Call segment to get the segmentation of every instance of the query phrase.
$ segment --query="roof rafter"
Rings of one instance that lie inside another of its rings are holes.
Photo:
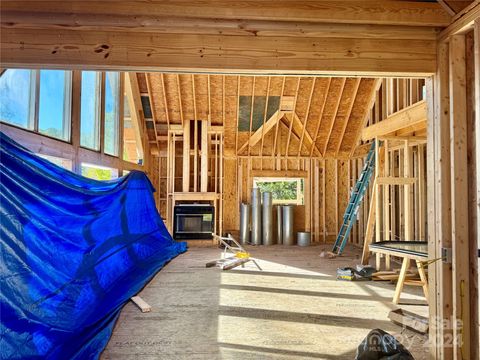
[[[250,148],[256,145],[262,138],[262,133],[268,133],[279,121],[285,114],[283,111],[277,110],[262,126],[255,131],[255,133],[250,136],[246,143],[241,146],[237,153],[239,154],[243,152],[245,149]]]

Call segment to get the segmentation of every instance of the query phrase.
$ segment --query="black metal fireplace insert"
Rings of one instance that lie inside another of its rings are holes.
[[[174,227],[173,236],[175,240],[195,240],[212,239],[212,234],[214,230],[214,207],[207,204],[179,204],[174,207]]]

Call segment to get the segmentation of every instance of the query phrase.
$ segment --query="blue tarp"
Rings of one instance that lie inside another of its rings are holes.
[[[1,257],[0,262],[0,353],[2,359],[96,359],[107,344],[116,320],[124,304],[134,295],[170,260],[186,250],[186,243],[176,243],[168,233],[155,207],[152,185],[144,173],[135,171],[119,179],[108,181],[99,181],[88,179],[57,166],[25,149],[0,132],[1,159],[0,164]]]

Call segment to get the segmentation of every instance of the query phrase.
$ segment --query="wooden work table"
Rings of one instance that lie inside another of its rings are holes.
[[[426,299],[428,300],[428,282],[427,275],[424,268],[424,264],[428,259],[428,251],[427,242],[421,241],[385,241],[369,244],[369,250],[374,253],[399,257],[403,259],[401,268],[396,287],[395,293],[393,299],[393,303],[398,304],[403,287],[405,284],[416,285],[421,285]],[[407,281],[406,276],[412,260],[416,262],[417,269],[420,277],[420,281]]]

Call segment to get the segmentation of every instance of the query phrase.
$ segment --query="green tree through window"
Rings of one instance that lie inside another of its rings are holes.
[[[254,178],[254,187],[259,188],[261,192],[272,192],[273,203],[294,203],[299,205],[303,203],[303,179],[297,179],[295,178],[291,179],[277,178],[279,179],[271,178],[268,179],[264,178]]]

